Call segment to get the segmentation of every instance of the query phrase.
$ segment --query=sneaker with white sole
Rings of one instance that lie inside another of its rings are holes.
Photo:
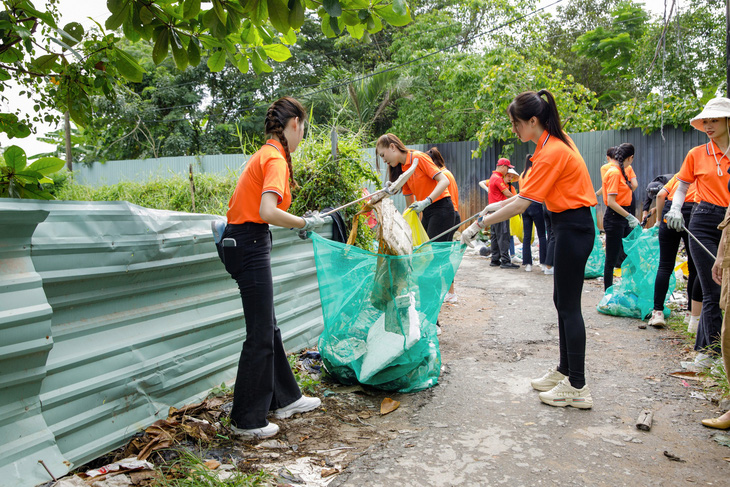
[[[527,264],[526,266],[525,264],[525,271],[527,272],[531,272],[532,270],[532,266],[531,264]]]
[[[710,355],[700,352],[698,352],[694,359],[694,365],[704,368],[709,368],[713,363],[713,359]]]
[[[547,266],[543,271],[545,275],[553,275],[554,273],[554,268],[552,267],[547,268]]]
[[[516,256],[512,256],[511,259],[511,263],[516,264],[522,264],[522,259]]]
[[[663,328],[666,324],[664,317],[663,311],[659,310],[654,310],[651,317],[648,322],[649,325],[656,328]]]
[[[539,393],[539,397],[542,402],[549,405],[557,407],[564,407],[569,406],[581,409],[588,409],[592,408],[593,403],[589,388],[586,384],[582,389],[575,389],[570,383],[567,377],[557,384],[554,388],[549,391]]]
[[[531,381],[531,385],[535,390],[542,391],[548,391],[555,387],[559,383],[567,377],[555,369],[551,369],[541,377],[539,379],[535,379]]]
[[[302,395],[302,397],[296,401],[282,408],[274,410],[273,414],[276,419],[285,419],[295,414],[308,412],[315,409],[321,405],[321,400],[316,397],[310,397]]]
[[[689,321],[687,329],[688,332],[693,334],[697,333],[700,317],[698,316],[692,316],[691,314]]]
[[[273,423],[269,422],[266,426],[260,428],[246,429],[241,429],[231,425],[230,428],[234,436],[246,437],[251,438],[266,438],[274,436],[279,432],[279,426]]]
[[[458,298],[456,294],[447,292],[445,296],[444,302],[451,303],[456,303],[458,302]]]

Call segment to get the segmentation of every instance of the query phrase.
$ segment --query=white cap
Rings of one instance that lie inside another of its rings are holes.
[[[722,97],[717,97],[708,101],[702,112],[690,120],[690,124],[699,131],[705,132],[702,122],[703,119],[724,118],[730,118],[730,99]]]

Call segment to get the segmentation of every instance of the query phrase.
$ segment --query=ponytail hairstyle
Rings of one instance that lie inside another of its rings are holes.
[[[274,135],[281,143],[284,149],[289,172],[289,179],[292,187],[297,189],[298,185],[294,179],[294,174],[291,156],[289,149],[288,142],[284,134],[284,129],[291,118],[299,118],[300,123],[304,123],[306,116],[306,111],[299,101],[291,97],[282,97],[269,106],[267,111],[265,121],[265,132],[267,136]]]
[[[532,164],[532,162],[531,158],[533,154],[527,154],[525,160],[525,165],[523,170],[521,174],[522,179],[526,176],[527,171],[531,168]]]
[[[438,168],[446,169],[445,162],[443,157],[437,147],[433,147],[427,151],[426,154],[429,155]]]
[[[635,150],[633,145],[629,143],[623,143],[615,148],[614,155],[614,159],[619,163],[619,167],[627,185],[631,187],[630,181],[626,174],[624,166],[624,161],[635,154]]]
[[[381,136],[380,136],[376,144],[376,165],[379,171],[379,166],[377,154],[378,148],[389,148],[390,144],[394,144],[397,150],[403,153],[407,153],[408,150],[401,140],[395,135],[391,133],[387,133]],[[402,165],[398,164],[395,168],[388,165],[388,180],[394,183],[403,172]]]
[[[617,147],[609,147],[606,152],[606,156],[611,159],[614,159],[615,161],[615,154]]]
[[[509,115],[514,119],[518,119],[524,121],[530,120],[533,116],[537,118],[541,124],[545,128],[549,135],[556,137],[569,147],[574,148],[574,146],[568,138],[563,130],[556,104],[553,95],[547,90],[543,89],[537,92],[531,91],[524,92],[516,96],[507,109]]]

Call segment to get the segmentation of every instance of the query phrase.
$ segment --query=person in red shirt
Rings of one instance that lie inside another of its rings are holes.
[[[410,208],[419,213],[423,213],[421,222],[429,237],[433,237],[447,230],[454,225],[454,205],[448,189],[449,181],[443,172],[425,152],[409,150],[396,135],[388,133],[381,136],[376,145],[376,154],[389,165],[388,176],[391,183],[396,181],[400,175],[410,170],[415,161],[418,161],[415,170],[409,177],[402,187],[403,193]],[[448,235],[441,236],[437,241],[448,241]]]
[[[502,268],[511,269],[519,268],[519,265],[513,264],[509,254],[509,241],[511,237],[509,225],[509,219],[492,224],[490,228],[491,252],[491,259],[490,266],[498,266]],[[507,158],[500,158],[488,182],[488,200],[489,204],[498,203],[506,200],[514,196],[505,180],[505,175],[514,167]]]
[[[607,206],[603,221],[606,240],[606,256],[604,266],[604,290],[608,289],[613,284],[613,271],[617,264],[623,249],[622,239],[626,237],[632,229],[639,225],[639,220],[630,211],[633,189],[637,185],[635,173],[631,167],[634,157],[634,148],[632,144],[625,143],[616,147],[614,151],[614,161],[604,174],[602,180],[603,196],[604,202]]]
[[[585,267],[593,246],[595,235],[593,219],[590,208],[598,203],[586,164],[571,139],[563,132],[559,114],[552,94],[546,90],[520,93],[507,108],[513,131],[523,143],[531,141],[537,145],[532,158],[532,170],[519,195],[494,213],[478,220],[462,233],[462,242],[470,246],[478,231],[485,226],[506,220],[525,211],[532,202],[544,203],[552,213],[552,223],[555,240],[554,303],[557,310],[560,342],[560,359],[558,367],[549,371],[543,377],[530,381],[533,388],[540,391],[539,400],[549,405],[561,407],[592,408],[593,401],[584,377],[586,336],[581,304]]]
[[[293,179],[291,156],[303,138],[306,111],[296,99],[285,97],[274,102],[266,112],[265,129],[269,139],[248,161],[229,202],[228,223],[220,236],[219,250],[226,269],[237,283],[241,294],[246,328],[246,335],[239,362],[230,417],[232,430],[236,435],[252,437],[271,437],[279,431],[278,425],[267,421],[267,415],[272,409],[274,417],[281,419],[317,408],[321,403],[320,399],[302,395],[287,359],[274,311],[274,297],[270,255],[272,240],[269,224],[300,230],[309,231],[324,224],[324,219],[317,214],[305,218],[294,216],[286,211],[291,203],[291,186]]]
[[[730,163],[730,138],[728,134],[728,117],[730,117],[730,98],[715,98],[708,102],[701,113],[689,121],[693,127],[707,134],[709,138],[708,142],[689,151],[677,175],[679,183],[675,191],[670,210],[666,213],[667,227],[677,231],[682,231],[684,227],[684,217],[682,211],[689,185],[694,182],[698,201],[690,220],[688,229],[713,255],[717,254],[721,233],[718,226],[723,220],[730,201],[730,191],[728,187]],[[690,242],[690,251],[694,260],[703,295],[702,310],[694,348],[698,353],[695,358],[696,364],[709,365],[711,356],[718,352],[722,320],[722,314],[719,304],[721,287],[712,279],[712,268],[715,261],[693,238]]]

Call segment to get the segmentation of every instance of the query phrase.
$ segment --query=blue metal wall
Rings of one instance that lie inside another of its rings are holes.
[[[3,230],[0,240],[0,454],[0,483],[4,486],[31,486],[50,479],[37,460],[44,460],[56,477],[123,444],[131,435],[160,418],[165,418],[169,408],[199,400],[213,387],[234,378],[245,332],[241,302],[236,284],[225,271],[215,251],[209,224],[216,216],[152,210],[121,202],[41,202],[0,199],[0,218]],[[272,253],[276,314],[288,351],[314,346],[323,326],[311,241],[301,241],[292,230],[273,228],[274,246]],[[331,226],[322,231],[330,236]]]

